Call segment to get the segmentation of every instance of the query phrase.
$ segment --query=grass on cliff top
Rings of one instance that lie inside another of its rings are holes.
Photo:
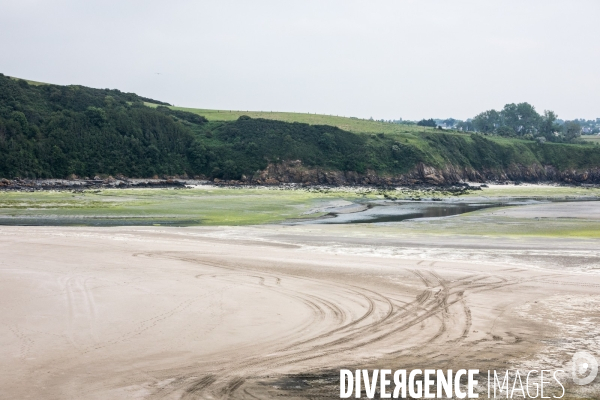
[[[582,135],[581,138],[582,139],[588,142],[596,143],[600,143],[600,135]]]
[[[203,116],[210,121],[236,121],[241,115],[246,115],[252,118],[259,118],[289,122],[295,122],[304,123],[312,125],[325,125],[334,126],[347,131],[357,133],[364,133],[405,134],[412,134],[421,132],[434,131],[434,128],[423,127],[415,125],[409,125],[390,123],[350,117],[319,114],[290,112],[256,111],[222,110],[199,109],[173,106],[172,109],[190,112]],[[153,107],[157,107],[157,104],[145,103],[146,106]]]

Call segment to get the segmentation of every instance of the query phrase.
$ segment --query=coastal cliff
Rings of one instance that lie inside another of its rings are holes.
[[[537,164],[526,166],[514,164],[505,169],[483,169],[479,170],[469,167],[456,167],[451,165],[443,168],[436,168],[420,163],[408,173],[395,175],[383,175],[371,170],[361,173],[350,171],[338,171],[304,167],[300,160],[269,165],[267,168],[251,177],[245,177],[240,181],[222,181],[217,179],[217,182],[245,183],[274,185],[284,183],[298,183],[306,185],[330,185],[334,186],[349,185],[389,185],[406,186],[422,184],[437,185],[452,185],[463,182],[476,182],[480,183],[495,182],[546,182],[570,184],[600,184],[600,168],[587,169],[583,170],[567,169],[562,171],[552,166],[541,166]]]

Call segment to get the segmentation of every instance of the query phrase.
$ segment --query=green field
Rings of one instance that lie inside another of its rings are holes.
[[[201,109],[181,107],[169,107],[173,109],[190,112],[203,116],[210,121],[233,121],[238,119],[241,115],[246,115],[252,118],[259,118],[275,120],[287,122],[295,122],[304,123],[312,125],[324,125],[335,126],[341,129],[355,133],[413,134],[421,132],[425,132],[435,130],[431,128],[412,125],[398,124],[351,117],[347,117],[319,114],[286,112],[258,111],[220,110]],[[146,106],[153,107],[157,107],[157,104],[145,103]]]
[[[596,143],[600,143],[600,135],[582,135],[581,138],[586,141],[589,142]]]

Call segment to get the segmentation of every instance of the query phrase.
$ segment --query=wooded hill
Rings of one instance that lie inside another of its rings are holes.
[[[424,127],[413,127],[403,132],[350,132],[333,126],[281,121],[243,116],[231,121],[209,121],[199,114],[175,109],[166,103],[115,90],[89,88],[80,86],[37,85],[0,75],[0,177],[49,178],[63,178],[73,174],[83,177],[121,174],[131,177],[151,177],[155,175],[183,175],[238,180],[245,176],[249,179],[268,165],[299,159],[304,167],[335,171],[351,171],[361,174],[372,171],[381,176],[393,176],[410,172],[420,163],[439,169],[450,166],[480,170],[506,170],[514,166],[552,166],[558,170],[595,168],[600,166],[600,150],[596,145],[541,143],[534,141],[437,130]]]

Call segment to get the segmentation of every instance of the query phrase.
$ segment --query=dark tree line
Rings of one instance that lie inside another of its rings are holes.
[[[437,124],[435,120],[433,119],[423,119],[418,122],[417,123],[418,126],[431,127],[437,127]]]

